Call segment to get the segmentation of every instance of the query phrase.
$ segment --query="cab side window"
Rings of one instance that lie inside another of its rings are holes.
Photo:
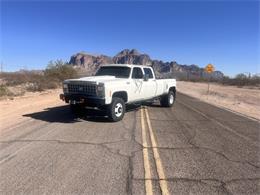
[[[143,73],[141,69],[141,68],[136,67],[134,68],[133,69],[132,74],[132,78],[135,79],[142,79],[143,77]]]
[[[145,74],[149,75],[149,79],[152,79],[153,78],[153,74],[150,68],[144,68],[144,70]]]

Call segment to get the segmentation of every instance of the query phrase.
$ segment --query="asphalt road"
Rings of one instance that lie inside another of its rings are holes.
[[[121,122],[111,123],[97,111],[87,111],[78,116],[71,114],[67,105],[49,108],[41,112],[24,115],[28,120],[13,127],[6,133],[0,136],[0,194],[7,194],[138,194],[244,194],[260,194],[260,156],[259,151],[260,129],[259,122],[247,118],[202,102],[179,93],[174,108],[163,108],[156,104],[152,106],[142,107],[134,106],[130,108]]]

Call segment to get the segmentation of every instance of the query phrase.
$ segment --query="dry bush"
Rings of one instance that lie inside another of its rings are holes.
[[[13,94],[7,87],[6,85],[0,85],[0,97],[3,96],[12,96]]]
[[[78,76],[77,72],[72,66],[67,63],[62,61],[63,60],[55,60],[57,61],[52,62],[54,61],[49,62],[49,63],[45,71],[44,70],[44,75],[46,79],[49,79],[54,81],[61,82],[65,80],[66,79],[72,78],[76,78]]]
[[[240,87],[247,86],[251,86],[260,87],[260,76],[258,75],[248,76],[244,74],[239,74],[234,78],[224,77],[222,81],[220,82],[224,85],[232,85]]]
[[[233,78],[227,77],[229,76],[225,76],[222,78],[211,78],[195,77],[191,77],[179,76],[179,74],[176,78],[181,81],[200,82],[210,82],[217,83],[225,85],[229,85],[241,87],[245,86],[250,87],[260,87],[260,76],[258,75],[248,76],[244,74],[238,74]]]
[[[0,74],[0,78],[6,82],[4,83],[8,86],[12,86],[19,85],[26,83],[33,83],[37,81],[43,77],[43,76],[42,72],[38,72],[26,71],[21,71],[17,72],[8,72],[2,73]]]
[[[11,96],[15,95],[9,90],[9,88],[18,87],[16,86],[23,87],[24,87],[24,90],[32,92],[41,91],[43,91],[47,89],[54,89],[60,87],[63,80],[71,78],[76,78],[78,75],[76,70],[70,65],[60,60],[55,60],[57,61],[52,61],[48,64],[47,68],[43,71],[29,71],[9,72],[1,73],[0,75],[1,85],[2,83],[0,90],[0,96],[5,96],[3,95]]]
[[[47,89],[55,89],[61,86],[60,85],[58,82],[50,80],[43,80],[45,81],[41,80],[43,81],[39,81],[35,83],[29,83],[32,85],[30,85],[26,88],[28,92],[29,91],[34,92],[39,91],[43,91]]]

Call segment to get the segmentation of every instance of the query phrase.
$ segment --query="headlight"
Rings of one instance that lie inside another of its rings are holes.
[[[105,93],[104,84],[103,83],[99,83],[96,88],[97,95],[101,97],[104,97]]]
[[[97,91],[103,91],[104,90],[104,86],[97,86]]]
[[[63,88],[68,88],[68,84],[64,83],[63,86]]]
[[[64,93],[68,93],[68,85],[69,84],[65,83],[63,85],[63,91]]]

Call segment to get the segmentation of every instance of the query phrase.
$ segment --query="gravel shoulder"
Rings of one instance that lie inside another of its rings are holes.
[[[182,93],[199,99],[208,103],[218,106],[226,108],[231,110],[245,115],[260,120],[260,90],[258,89],[240,88],[232,86],[224,86],[216,84],[210,84],[209,94],[207,93],[208,85],[207,83],[199,83],[179,81],[177,84],[177,90]]]

